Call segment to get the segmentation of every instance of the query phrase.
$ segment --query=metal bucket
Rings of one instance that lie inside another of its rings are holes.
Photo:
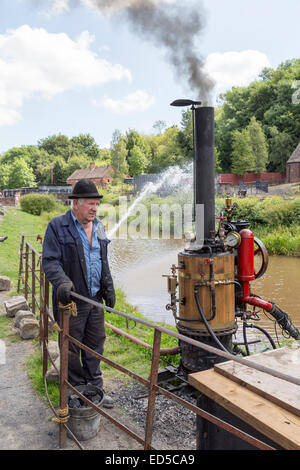
[[[67,425],[70,430],[75,436],[78,440],[83,441],[90,439],[96,436],[99,430],[100,424],[101,415],[97,411],[90,407],[75,407],[73,408],[69,407],[69,415],[70,417]],[[100,407],[102,403],[104,398],[104,393],[101,398],[100,402],[97,403],[97,407]]]

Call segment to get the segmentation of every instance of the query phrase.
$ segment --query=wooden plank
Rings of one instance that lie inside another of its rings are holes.
[[[216,372],[212,369],[206,371],[190,374],[188,380],[190,384],[220,405],[278,444],[285,449],[290,450],[300,450],[300,419],[299,417],[251,391]]]
[[[238,363],[233,360],[213,366],[215,371],[244,386],[258,394],[299,416],[300,416],[300,387],[286,381]],[[274,369],[279,372],[287,374],[300,379],[300,348],[295,349],[285,348],[270,351],[251,356],[251,361]]]

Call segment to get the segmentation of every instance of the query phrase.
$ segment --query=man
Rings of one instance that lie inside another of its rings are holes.
[[[81,295],[105,304],[113,309],[115,302],[115,292],[107,256],[107,246],[109,241],[106,237],[102,222],[96,216],[99,202],[102,197],[98,192],[95,183],[86,179],[82,179],[75,184],[73,191],[69,198],[73,200],[73,207],[66,214],[52,219],[49,224],[46,231],[43,244],[42,265],[46,276],[53,286],[53,311],[55,320],[59,321],[58,303],[65,305],[73,300],[70,295],[71,289]],[[97,352],[103,355],[105,338],[104,315],[103,309],[76,299],[77,317],[70,316],[70,335]],[[77,346],[69,342],[69,361],[68,380],[75,387],[82,384],[89,383],[103,389],[102,373],[100,369],[100,361]],[[104,393],[103,406],[109,408],[113,407],[113,399]]]

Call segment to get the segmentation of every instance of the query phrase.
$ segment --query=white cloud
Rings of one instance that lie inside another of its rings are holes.
[[[107,97],[100,101],[94,100],[93,104],[97,106],[102,106],[116,114],[124,114],[130,112],[142,112],[146,110],[153,105],[155,101],[154,97],[149,95],[146,91],[141,90],[137,90],[137,91],[127,95],[126,97],[120,100],[115,100]]]
[[[252,81],[256,80],[259,74],[264,67],[269,67],[270,63],[266,54],[259,51],[251,50],[237,52],[233,51],[222,53],[213,53],[208,56],[205,62],[205,71],[215,80],[216,84],[215,93],[218,94],[234,87],[239,87],[248,86]]]
[[[8,30],[5,35],[0,35],[0,125],[13,125],[20,119],[22,106],[25,100],[38,93],[44,98],[50,98],[67,90],[98,85],[114,80],[126,79],[131,81],[131,72],[118,64],[113,64],[101,58],[89,48],[94,38],[85,30],[75,41],[64,33],[52,34],[41,28],[37,29],[24,25],[15,30]]]

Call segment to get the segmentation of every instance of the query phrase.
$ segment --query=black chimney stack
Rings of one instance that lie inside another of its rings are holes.
[[[202,205],[204,213],[204,229],[201,230],[202,236],[206,240],[215,236],[211,233],[215,231],[215,174],[214,163],[215,159],[214,152],[214,107],[196,107],[193,109],[194,117],[194,149],[195,153],[194,168],[194,201],[196,205],[196,225],[197,223],[197,205]],[[196,238],[200,243],[201,234],[196,232]]]

